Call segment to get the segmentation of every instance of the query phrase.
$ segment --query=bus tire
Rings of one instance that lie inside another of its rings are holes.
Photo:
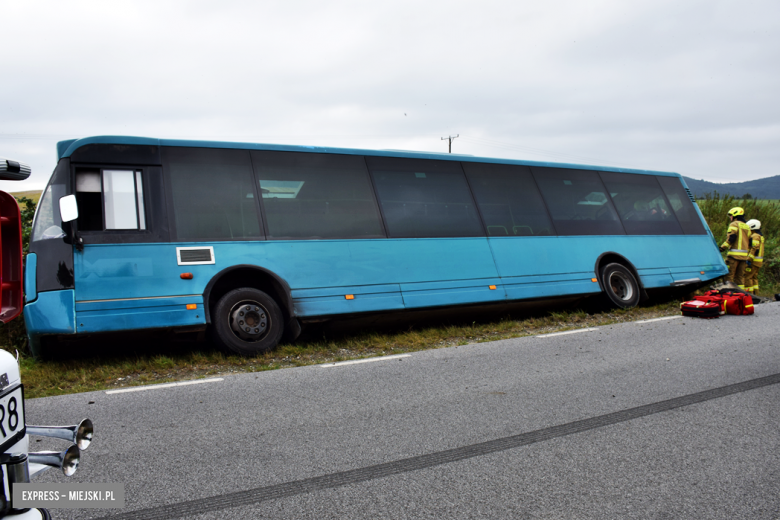
[[[614,304],[622,308],[633,308],[639,303],[640,297],[640,289],[636,279],[629,269],[622,265],[617,263],[610,263],[603,267],[601,271],[601,278],[605,293]]]
[[[212,315],[212,340],[225,351],[245,356],[252,356],[270,351],[276,347],[280,340],[284,331],[283,315],[279,306],[274,299],[262,291],[252,288],[240,288],[228,292],[217,302]]]

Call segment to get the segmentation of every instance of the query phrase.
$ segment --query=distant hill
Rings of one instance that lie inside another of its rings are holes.
[[[735,183],[716,183],[684,177],[686,183],[696,198],[703,198],[704,194],[716,192],[721,195],[732,195],[736,197],[741,197],[746,194],[750,194],[752,198],[763,199],[780,199],[780,175],[751,181]]]

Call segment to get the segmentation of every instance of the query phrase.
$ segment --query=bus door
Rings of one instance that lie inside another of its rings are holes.
[[[74,254],[75,300],[77,333],[205,324],[202,294],[188,294],[176,269],[175,257],[171,262],[171,248],[161,244],[168,241],[163,189],[161,167],[146,167],[74,165],[75,194],[78,210]],[[190,312],[186,305],[195,305],[201,312]]]

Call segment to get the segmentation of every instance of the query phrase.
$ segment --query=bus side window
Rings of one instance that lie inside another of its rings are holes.
[[[169,180],[176,239],[180,241],[199,240],[239,240],[264,238],[258,212],[259,208],[255,193],[252,166],[249,152],[245,150],[169,147],[162,147],[163,165]]]
[[[145,229],[145,224],[141,173],[129,170],[103,170],[103,194],[105,209],[105,229]]]
[[[661,186],[669,201],[685,234],[705,234],[707,233],[694,207],[679,178],[673,177],[655,176]]]
[[[409,159],[368,156],[366,160],[375,184],[379,201],[382,208],[389,238],[440,237],[473,237],[485,235],[462,168],[457,162],[416,159]]]
[[[589,170],[568,169],[532,166],[531,170],[551,216],[555,227],[559,235],[625,235],[626,233],[609,198],[608,193],[597,172]]]
[[[79,208],[79,230],[84,231],[123,230],[146,230],[145,213],[143,197],[142,175],[140,171],[126,170],[76,170],[76,195]]]
[[[330,154],[263,151],[251,151],[252,159],[258,180],[270,238],[293,238],[316,239],[347,238],[381,238],[385,236],[382,229],[379,211],[375,201],[364,157]]]
[[[612,172],[600,172],[601,177],[610,194],[627,233],[631,235],[683,235],[683,231],[665,198],[660,185],[655,176]]]
[[[490,236],[512,236],[516,237],[533,236],[547,236],[554,235],[553,226],[538,189],[527,166],[504,165],[463,162],[463,166]]]
[[[78,228],[83,231],[101,231],[103,228],[103,208],[101,175],[99,171],[77,171],[76,176],[76,196],[79,209]]]

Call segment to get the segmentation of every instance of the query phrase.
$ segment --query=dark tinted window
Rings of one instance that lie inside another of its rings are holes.
[[[363,157],[355,156],[283,152],[252,152],[252,158],[259,184],[270,238],[375,238],[384,236],[378,210]]]
[[[697,212],[679,178],[673,177],[658,176],[656,177],[669,201],[685,234],[705,234],[707,233]]]
[[[454,237],[485,236],[463,172],[458,162],[367,157],[367,161],[373,177],[389,237]]]
[[[489,236],[543,236],[554,235],[555,231],[539,191],[528,167],[493,164],[484,164],[463,162],[463,166]]]
[[[94,163],[136,165],[160,165],[160,147],[156,145],[135,145],[100,143],[91,143],[78,148],[71,154],[71,163]]]
[[[79,210],[78,223],[78,229],[81,231],[99,231],[103,230],[103,202],[101,173],[99,169],[76,169],[76,197]]]
[[[178,240],[229,240],[254,239],[262,236],[259,220],[249,151],[193,148],[163,148],[163,162],[169,178],[174,211],[176,234]]]
[[[582,170],[547,168],[532,167],[532,171],[551,215],[558,235],[623,235],[625,232],[597,172]]]
[[[656,235],[683,234],[682,230],[662,191],[661,187],[654,176],[608,172],[601,172],[601,177],[609,192],[627,233],[634,235]]]

